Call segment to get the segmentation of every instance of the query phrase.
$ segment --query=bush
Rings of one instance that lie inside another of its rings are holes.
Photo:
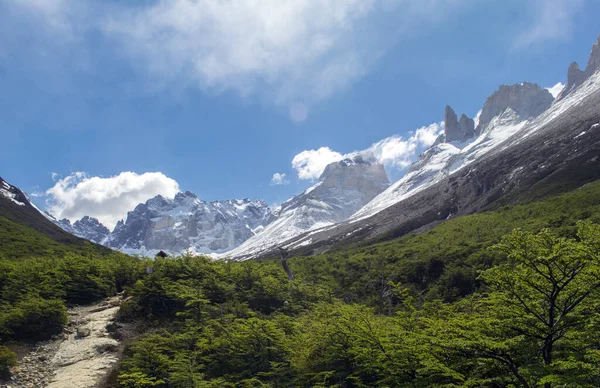
[[[13,306],[8,308],[6,313],[0,315],[0,327],[2,327],[2,335],[4,340],[9,339],[35,341],[47,338],[62,331],[62,327],[68,322],[65,305],[61,300],[45,300],[39,297],[30,295],[18,302]]]
[[[4,378],[6,379],[10,377],[10,368],[16,364],[16,355],[11,350],[4,346],[0,346],[0,378]]]

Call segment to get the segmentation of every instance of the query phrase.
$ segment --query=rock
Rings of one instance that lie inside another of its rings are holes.
[[[600,33],[596,42],[592,47],[590,55],[586,69],[586,74],[588,77],[595,73],[596,71],[600,69]]]
[[[459,127],[462,134],[465,139],[472,138],[475,134],[475,129],[474,120],[468,117],[464,114],[462,114],[459,123]]]
[[[600,34],[596,43],[592,47],[585,71],[582,71],[577,63],[573,62],[568,69],[567,82],[564,88],[557,97],[557,101],[564,98],[580,86],[597,71],[600,69]]]
[[[99,354],[109,352],[116,352],[118,349],[118,344],[112,343],[103,343],[96,347],[96,350]]]
[[[114,333],[123,327],[121,325],[115,322],[112,322],[106,325],[106,331],[110,333]]]
[[[177,252],[192,248],[198,251],[223,252],[234,248],[254,235],[256,230],[267,224],[271,210],[265,202],[242,199],[208,202],[200,199],[192,192],[180,192],[171,200],[159,195],[139,205],[132,211],[128,213],[126,222],[119,222],[104,243],[110,247],[143,253],[150,249],[152,255],[161,250]],[[174,214],[170,213],[173,208],[182,208],[187,210]]]
[[[494,118],[506,114],[510,114],[515,122],[531,119],[536,117],[549,108],[554,100],[549,91],[536,84],[527,82],[521,84],[509,85],[503,85],[495,92],[487,98],[482,110],[480,117],[479,124],[475,132],[477,136],[485,131],[487,127]]]
[[[567,82],[564,88],[559,94],[555,100],[560,100],[569,94],[578,87],[585,81],[586,77],[585,72],[581,71],[579,66],[575,61],[569,67],[567,77]]]
[[[89,328],[83,327],[81,328],[77,328],[76,333],[76,338],[82,338],[87,337],[91,334],[91,330]]]
[[[445,134],[447,142],[458,141],[462,140],[463,137],[460,131],[458,120],[458,118],[454,110],[450,106],[446,106],[445,111],[444,117],[445,125]]]
[[[56,220],[51,220],[57,225],[67,232],[99,244],[108,236],[110,232],[108,228],[101,223],[100,223],[98,219],[87,216],[85,216],[81,219],[76,221],[72,224],[68,219]]]
[[[474,120],[469,118],[464,114],[461,115],[460,121],[459,121],[455,112],[450,106],[446,106],[444,117],[445,125],[445,134],[446,142],[463,141],[474,136],[475,132]]]

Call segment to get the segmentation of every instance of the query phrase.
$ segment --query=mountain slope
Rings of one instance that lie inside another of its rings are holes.
[[[239,259],[250,257],[259,252],[277,247],[284,241],[304,232],[343,221],[356,211],[389,186],[389,181],[383,165],[376,163],[371,163],[358,156],[351,159],[347,159],[328,165],[315,185],[284,203],[273,212],[273,220],[264,230],[235,249],[222,255]]]
[[[510,109],[492,120],[488,126],[493,128],[487,134],[485,129],[478,139],[484,136],[481,142],[476,141],[470,145],[475,150],[467,153],[462,152],[456,168],[449,168],[454,164],[449,162],[461,151],[443,149],[456,144],[444,145],[440,151],[431,150],[423,157],[431,160],[442,151],[449,155],[436,162],[442,169],[436,168],[428,173],[434,175],[446,168],[449,174],[424,179],[425,183],[417,186],[417,191],[392,198],[391,203],[376,209],[368,209],[374,204],[369,204],[348,221],[298,236],[284,243],[297,254],[318,253],[342,245],[360,242],[365,243],[398,237],[414,230],[436,224],[457,215],[468,214],[507,204],[530,200],[570,190],[600,177],[600,73],[596,72],[586,79],[583,83],[536,118],[523,121],[515,121],[515,111]],[[497,132],[500,140],[489,142],[485,137]],[[266,251],[254,257],[275,256],[275,251]],[[472,160],[468,157],[478,153],[478,157]],[[496,131],[500,126],[509,130]],[[404,179],[411,179],[408,173]]]
[[[553,101],[551,94],[537,85],[529,83],[508,86],[504,84],[486,100],[476,129],[471,132],[471,138],[465,137],[465,132],[454,129],[461,126],[456,121],[456,116],[450,107],[446,107],[445,121],[447,122],[443,139],[422,154],[419,159],[409,168],[406,175],[356,213],[350,219],[358,219],[370,216],[427,188],[475,161],[497,148],[507,139],[520,131],[534,118],[550,107]],[[448,139],[461,139],[452,141]]]
[[[69,233],[57,226],[42,214],[21,190],[5,181],[0,176],[0,253],[11,259],[41,255],[63,255],[69,252],[80,251],[90,249],[96,252],[106,253],[111,251],[107,248],[101,247]]]

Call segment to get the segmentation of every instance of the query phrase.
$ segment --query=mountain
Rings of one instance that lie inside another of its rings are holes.
[[[33,204],[22,190],[10,184],[0,177],[0,252],[10,252],[10,258],[27,257],[33,255],[42,255],[46,254],[57,255],[80,250],[90,249],[103,254],[111,250],[94,244],[90,244],[85,240],[65,231],[56,225]]]
[[[270,209],[264,201],[234,200],[205,202],[189,191],[184,193],[178,193],[172,200],[159,195],[139,205],[132,211],[128,213],[126,221],[119,221],[114,230],[103,241],[104,245],[129,253],[145,253],[151,251],[163,250],[175,253],[189,249],[199,253],[218,253],[231,250],[258,232],[267,224],[270,213]]]
[[[352,219],[368,217],[425,189],[493,151],[508,138],[518,133],[534,118],[550,107],[553,101],[552,95],[546,90],[534,84],[525,82],[517,85],[502,85],[498,90],[488,97],[482,109],[477,128],[473,127],[474,122],[463,115],[461,122],[469,123],[467,128],[456,121],[456,113],[447,105],[445,113],[445,133],[436,144],[424,152],[401,179],[353,215]],[[470,132],[463,131],[472,128]]]
[[[344,221],[351,215],[383,191],[389,186],[389,180],[382,164],[368,161],[359,156],[354,157],[330,164],[324,170],[317,183],[302,193],[285,202],[273,212],[271,221],[263,231],[251,238],[235,249],[222,256],[241,258],[250,257],[259,252],[279,246],[282,242],[304,232]]]
[[[72,224],[69,220],[65,218],[57,221],[53,216],[48,213],[44,214],[53,222],[64,230],[74,235],[99,244],[103,243],[110,233],[110,230],[95,218],[86,216],[76,221]]]
[[[557,97],[557,100],[561,100],[577,89],[579,87],[596,72],[600,69],[600,33],[597,42],[592,47],[586,69],[582,71],[577,63],[573,62],[568,69],[567,78],[567,82],[564,88]]]
[[[599,43],[595,43],[588,65],[577,85],[569,84],[554,102],[547,91],[534,84],[526,83],[501,87],[485,101],[473,138],[466,138],[471,124],[463,119],[463,125],[455,123],[456,113],[446,108],[446,116],[451,118],[452,124],[431,148],[424,152],[401,179],[360,209],[346,221],[298,235],[282,243],[291,250],[291,254],[312,254],[355,243],[365,244],[397,237],[438,224],[452,217],[496,208],[503,205],[533,200],[564,192],[600,178],[600,100]],[[252,258],[277,255],[272,248],[253,253]],[[249,255],[239,255],[238,259],[248,259]]]

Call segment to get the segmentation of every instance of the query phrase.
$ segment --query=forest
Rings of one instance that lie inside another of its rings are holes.
[[[353,247],[310,257],[293,257],[287,261],[296,278],[290,282],[278,259],[246,262],[217,261],[187,253],[177,257],[142,259],[98,250],[92,246],[72,252],[56,250],[29,251],[11,235],[15,242],[0,250],[0,344],[48,338],[59,332],[66,321],[66,306],[89,303],[123,290],[128,297],[117,319],[136,323],[139,334],[128,340],[124,359],[113,381],[122,388],[179,387],[600,387],[600,182],[557,197],[452,219],[430,230],[371,246]],[[7,374],[15,358],[8,348],[0,345],[0,372]],[[18,240],[28,239],[27,232],[21,229]]]

